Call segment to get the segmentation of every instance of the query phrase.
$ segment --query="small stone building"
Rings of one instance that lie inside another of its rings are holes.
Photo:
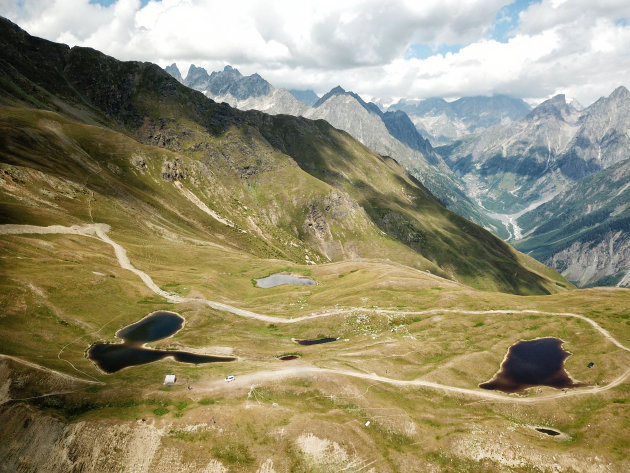
[[[170,386],[170,385],[174,385],[176,381],[176,376],[173,374],[168,374],[166,376],[165,375],[164,384]]]

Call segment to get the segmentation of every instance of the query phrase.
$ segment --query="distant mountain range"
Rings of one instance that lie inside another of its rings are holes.
[[[336,87],[309,106],[284,89],[276,89],[258,75],[244,76],[231,67],[210,74],[192,65],[185,80],[170,66],[169,71],[175,78],[218,101],[225,101],[238,108],[259,110],[274,114],[287,114],[325,120],[348,133],[380,154],[393,157],[417,178],[450,209],[490,230],[558,270],[578,284],[629,284],[630,260],[627,249],[629,232],[626,209],[620,202],[626,197],[627,174],[623,162],[630,157],[628,132],[630,128],[628,92],[623,86],[586,108],[558,94],[533,109],[522,100],[500,95],[489,97],[466,97],[450,102],[437,98],[420,101],[402,99],[384,111],[374,103],[364,101],[358,94]],[[590,196],[582,201],[590,204],[580,210],[580,218],[568,218],[568,209],[580,194]],[[598,174],[611,167],[618,169],[615,174]],[[594,181],[604,188],[593,193]],[[447,144],[435,149],[430,142]]]
[[[191,64],[187,77],[182,79],[180,73],[169,66],[168,72],[185,85],[200,91],[214,100],[227,103],[242,110],[258,110],[273,114],[286,114],[308,118],[325,120],[335,127],[345,131],[381,155],[393,157],[434,194],[449,209],[489,229],[502,237],[509,236],[499,221],[487,216],[463,191],[464,185],[453,173],[427,139],[423,138],[405,113],[401,111],[383,112],[376,104],[363,101],[359,95],[345,90],[339,86],[334,88],[315,102],[311,108],[298,100],[287,89],[277,89],[256,74],[246,77],[228,65],[224,70],[210,74]]]
[[[318,101],[320,97],[312,90],[306,90],[288,89],[289,92],[298,100],[308,106],[312,106]]]
[[[4,185],[0,187],[1,223],[41,225],[101,222],[112,226],[115,232],[156,248],[168,241],[208,242],[235,257],[283,260],[300,264],[361,259],[393,262],[486,290],[526,294],[547,294],[571,288],[564,279],[528,256],[519,253],[494,235],[443,207],[431,193],[391,158],[381,156],[323,120],[241,111],[213,101],[176,81],[160,67],[149,63],[119,61],[90,48],[70,47],[33,37],[12,23],[0,18],[0,112],[1,121],[0,160]],[[262,92],[268,86],[257,77],[243,78],[232,67],[212,76],[192,68],[191,79],[213,90],[238,95],[249,85]],[[236,84],[221,82],[228,75],[238,79]]]
[[[389,110],[400,110],[406,112],[420,132],[431,141],[434,146],[448,144],[456,140],[472,134],[478,133],[494,125],[505,124],[519,119],[526,115],[532,108],[522,100],[502,95],[465,97],[449,102],[441,98],[432,98],[420,101],[402,99],[389,107]]]
[[[627,275],[630,270],[630,221],[627,162],[630,157],[630,94],[625,87],[619,87],[610,95],[581,110],[567,102],[564,95],[558,95],[542,103],[524,117],[512,123],[492,127],[481,133],[439,149],[446,162],[466,183],[468,193],[493,215],[503,219],[506,223],[516,246],[528,252],[559,270],[570,279],[582,285],[605,283],[628,283]]]

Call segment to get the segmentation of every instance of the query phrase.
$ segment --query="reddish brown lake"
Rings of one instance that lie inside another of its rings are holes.
[[[492,390],[498,390],[508,393],[517,393],[524,394],[527,388],[538,386],[550,386],[558,389],[571,388],[585,385],[582,383],[575,383],[564,368],[564,362],[571,354],[562,348],[563,341],[557,338],[548,337],[532,340],[521,341],[511,346],[499,370],[492,379],[478,386],[482,388]]]

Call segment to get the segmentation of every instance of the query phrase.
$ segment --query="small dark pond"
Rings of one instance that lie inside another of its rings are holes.
[[[256,279],[256,286],[263,288],[269,288],[285,284],[310,285],[316,285],[315,281],[309,278],[302,276],[295,276],[290,274],[284,273],[277,273],[264,278]]]
[[[313,345],[320,344],[337,341],[339,339],[337,338],[321,338],[317,339],[305,340],[299,340],[297,339],[294,341],[301,345]]]
[[[583,383],[575,383],[570,377],[564,368],[564,362],[571,354],[562,348],[563,340],[551,337],[532,340],[521,341],[511,346],[504,361],[501,365],[500,369],[490,381],[480,384],[479,387],[491,390],[498,390],[508,393],[525,393],[526,389],[535,386],[548,386],[560,389],[583,386]]]
[[[300,358],[298,355],[287,355],[279,358],[280,360],[285,361],[294,360]]]
[[[237,358],[201,355],[180,351],[155,350],[142,347],[144,343],[156,341],[174,334],[182,328],[184,320],[180,315],[173,312],[163,311],[158,311],[153,313],[136,323],[123,328],[116,333],[117,337],[123,339],[123,344],[94,344],[88,352],[88,358],[95,362],[99,368],[108,373],[113,373],[127,367],[150,363],[168,357],[173,357],[177,362],[192,363],[204,363],[233,361]]]
[[[560,432],[555,431],[555,430],[543,428],[535,428],[535,430],[536,430],[547,435],[553,436],[557,436],[560,435]]]

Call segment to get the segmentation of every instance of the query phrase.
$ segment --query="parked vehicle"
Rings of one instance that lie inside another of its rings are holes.
[[[231,375],[230,375],[225,378],[226,383],[227,382],[231,382],[235,380],[235,377]]]

